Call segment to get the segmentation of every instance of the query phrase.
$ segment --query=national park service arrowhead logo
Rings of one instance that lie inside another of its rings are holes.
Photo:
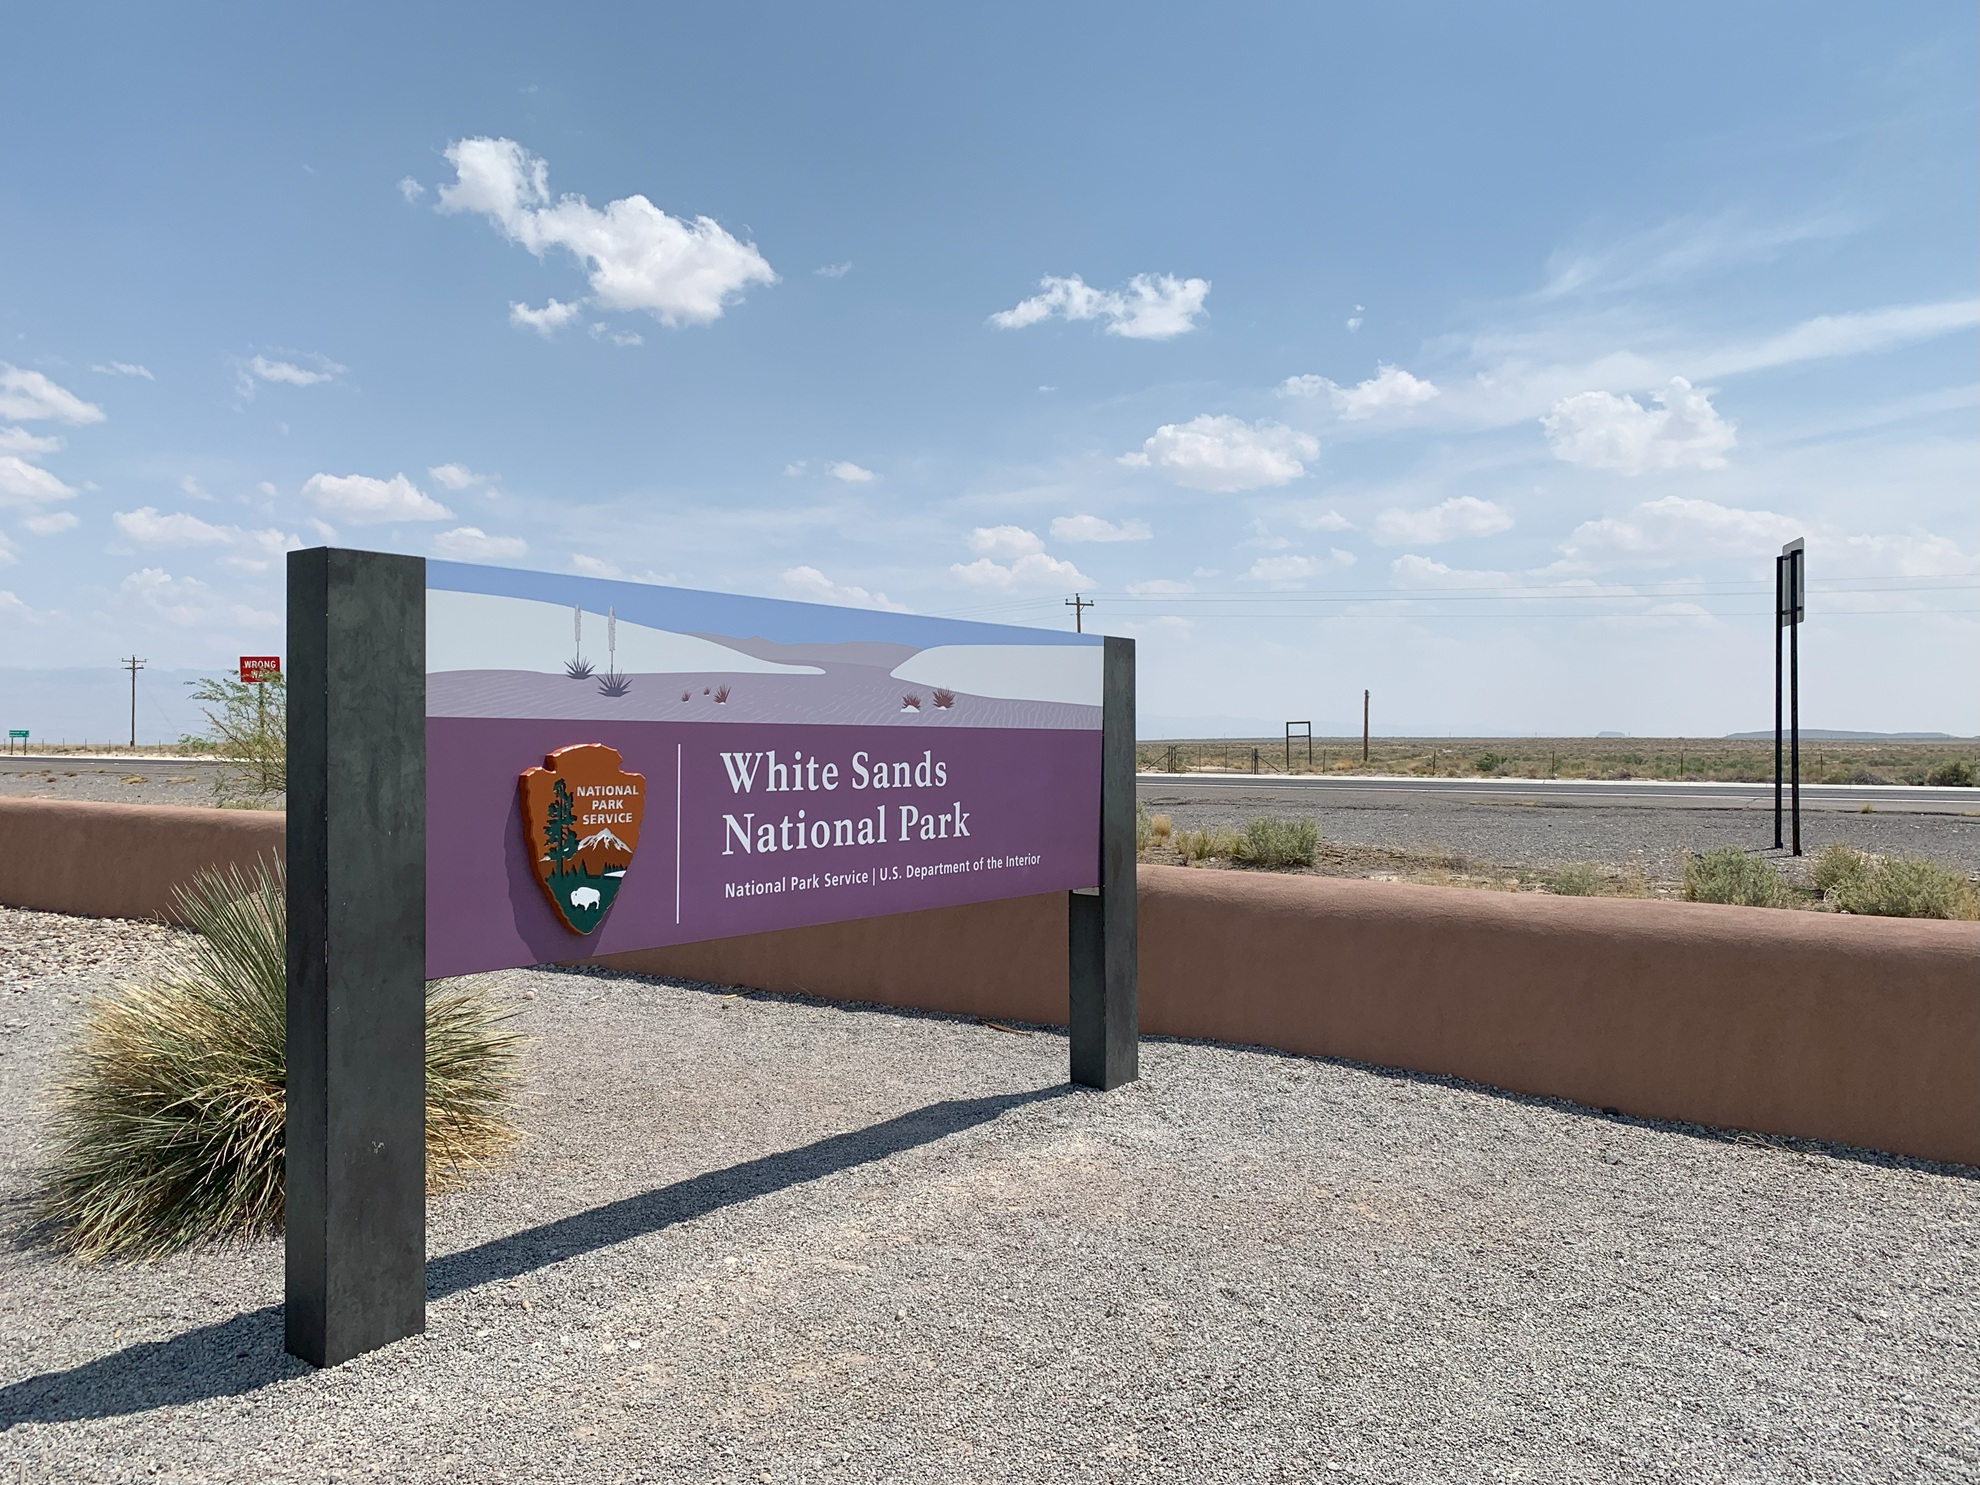
[[[543,768],[529,767],[520,777],[524,831],[532,867],[560,919],[572,932],[586,936],[598,927],[615,898],[637,846],[644,805],[645,777],[624,770],[620,753],[600,743],[563,747],[546,756]]]

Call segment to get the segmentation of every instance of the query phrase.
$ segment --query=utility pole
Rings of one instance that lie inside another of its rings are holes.
[[[1369,763],[1369,691],[1364,688],[1363,763]]]
[[[145,666],[146,660],[134,655],[125,659],[122,664],[130,673],[130,746],[134,752],[136,745],[135,728],[136,710],[136,690],[137,672]]]
[[[1085,609],[1096,606],[1095,601],[1089,600],[1084,600],[1080,594],[1076,593],[1074,598],[1063,602],[1066,606],[1075,608],[1076,632],[1083,633],[1083,613]]]

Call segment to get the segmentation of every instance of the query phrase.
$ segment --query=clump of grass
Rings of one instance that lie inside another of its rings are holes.
[[[1543,878],[1541,883],[1550,894],[1567,896],[1590,897],[1609,895],[1609,885],[1596,865],[1584,862],[1572,862],[1564,865]]]
[[[1251,865],[1271,869],[1284,869],[1313,866],[1318,844],[1317,826],[1313,820],[1285,820],[1259,817],[1247,822],[1234,857]]]
[[[1175,835],[1175,848],[1185,865],[1211,859],[1232,859],[1237,853],[1241,844],[1238,835],[1227,829],[1210,830],[1184,830]]]
[[[1686,901],[1765,907],[1787,907],[1792,897],[1769,860],[1749,855],[1738,848],[1728,847],[1688,856],[1684,864],[1683,895]]]
[[[1151,834],[1155,843],[1165,845],[1170,843],[1174,833],[1173,820],[1166,814],[1153,815],[1150,821]]]
[[[1813,877],[1825,900],[1844,912],[1864,915],[1961,920],[1980,919],[1980,895],[1962,872],[1919,858],[1880,858],[1834,843],[1817,859]]]
[[[1136,850],[1138,854],[1148,851],[1153,839],[1152,820],[1145,805],[1136,803],[1135,828]]]
[[[194,1244],[273,1235],[283,1222],[286,1083],[286,900],[282,867],[263,867],[202,872],[177,893],[179,914],[198,934],[173,974],[157,982],[100,995],[92,1002],[58,1088],[50,1161],[44,1173],[38,1211],[53,1245],[84,1260],[156,1257]],[[495,1153],[514,1136],[506,1111],[515,1079],[518,1038],[503,1027],[505,1016],[466,981],[429,983],[426,994],[427,1160],[429,1186],[438,1186]]]

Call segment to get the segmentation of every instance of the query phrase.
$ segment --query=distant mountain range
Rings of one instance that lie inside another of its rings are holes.
[[[1802,727],[1799,732],[1800,738],[1820,740],[1931,741],[1974,741],[1942,732],[1881,732],[1817,729]],[[1761,731],[1739,732],[1725,735],[1728,740],[1768,740],[1776,736],[1772,728]]]

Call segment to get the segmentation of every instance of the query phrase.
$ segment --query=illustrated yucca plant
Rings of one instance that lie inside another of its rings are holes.
[[[577,605],[574,609],[574,659],[566,663],[565,670],[568,677],[574,679],[589,679],[594,673],[594,667],[584,659],[582,652],[582,607]]]
[[[717,687],[713,694],[713,700],[719,704],[725,703],[729,700],[731,693],[731,688],[725,684]]]
[[[178,914],[197,934],[172,973],[154,983],[104,993],[91,1004],[58,1086],[50,1158],[43,1173],[38,1214],[53,1245],[84,1260],[157,1257],[199,1243],[274,1235],[283,1221],[286,1082],[286,911],[284,873],[279,865],[202,872],[177,893]],[[505,1027],[507,1017],[468,981],[436,981],[425,992],[428,1187],[445,1186],[497,1152],[515,1135],[506,1111],[516,1079],[519,1038]]]
[[[599,693],[609,697],[624,697],[632,688],[630,679],[616,671],[616,608],[608,608],[607,618],[608,664],[606,673],[599,680]]]

